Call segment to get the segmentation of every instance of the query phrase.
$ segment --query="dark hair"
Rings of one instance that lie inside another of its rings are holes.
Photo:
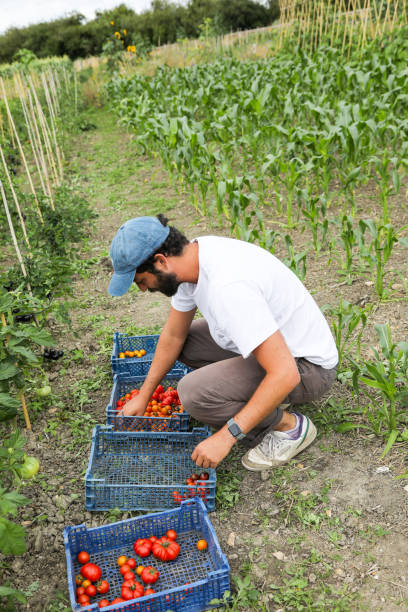
[[[166,240],[144,261],[137,267],[137,273],[147,272],[156,273],[154,266],[155,258],[155,254],[162,254],[166,256],[180,256],[184,248],[190,241],[178,230],[174,226],[169,226],[169,234]],[[162,214],[158,214],[157,217],[164,227],[168,225],[168,219]]]

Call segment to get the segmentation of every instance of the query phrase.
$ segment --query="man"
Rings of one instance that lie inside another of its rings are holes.
[[[307,416],[287,410],[288,405],[316,400],[329,389],[336,377],[337,351],[330,329],[315,301],[295,274],[269,252],[255,245],[229,238],[206,236],[190,241],[174,227],[169,227],[165,216],[140,217],[126,222],[118,231],[112,242],[110,254],[115,270],[108,289],[112,296],[124,295],[135,281],[141,291],[159,291],[172,298],[170,314],[161,334],[149,372],[138,395],[127,403],[123,410],[124,415],[142,415],[155,388],[177,359],[195,369],[180,380],[178,391],[183,406],[195,418],[217,429],[214,434],[199,444],[193,451],[192,458],[199,467],[216,467],[229,452],[237,440],[244,440],[250,447],[241,461],[248,470],[264,470],[288,461],[311,443],[316,435],[316,428]],[[204,318],[193,321],[197,308]]]

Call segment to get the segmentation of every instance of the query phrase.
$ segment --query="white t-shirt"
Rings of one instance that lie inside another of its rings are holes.
[[[295,274],[271,253],[253,244],[233,239],[213,236],[198,237],[199,276],[197,284],[182,282],[172,300],[172,305],[176,310],[185,312],[197,307],[208,323],[211,335],[217,344],[223,348],[241,354],[245,359],[257,347],[279,329],[293,357],[302,357],[313,363],[328,369],[333,368],[338,362],[337,349],[328,324],[313,298]]]

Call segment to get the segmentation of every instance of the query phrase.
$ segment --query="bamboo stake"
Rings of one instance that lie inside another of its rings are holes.
[[[353,8],[351,22],[351,32],[350,30],[348,49],[347,58],[349,59],[353,42],[354,26],[354,24],[356,16],[356,11],[355,4],[356,0],[353,0]]]
[[[385,31],[386,25],[389,18],[390,6],[390,0],[387,0],[387,7],[385,17],[383,23],[382,31],[381,36],[383,38]]]
[[[374,38],[377,38],[379,27],[379,26],[381,22],[381,17],[383,8],[384,0],[381,0],[381,3],[380,8],[377,15],[377,20],[376,27],[374,35]],[[376,4],[375,2],[374,4]]]
[[[1,86],[8,117],[14,131],[16,139],[22,160],[25,167],[31,190],[34,196],[34,199],[36,204],[37,212],[42,222],[43,222],[43,219],[39,204],[34,186],[32,180],[25,155],[16,129],[9,107],[4,85],[3,77],[0,77],[0,82]]]
[[[396,2],[394,8],[394,12],[392,18],[392,20],[390,26],[390,40],[392,40],[393,31],[395,23],[395,18],[398,10],[399,0],[396,0]]]
[[[366,27],[367,21],[367,6],[368,0],[364,0],[364,2],[362,10],[363,11],[362,18],[363,21],[362,26],[360,29],[360,33],[358,38],[357,49],[360,50],[360,56],[363,47],[363,43],[365,36]]]
[[[322,30],[323,24],[324,6],[323,2],[320,3],[321,8],[320,17],[319,39],[318,43],[319,45],[320,46],[322,42],[322,35],[323,31]]]
[[[23,231],[24,238],[26,242],[27,246],[30,251],[29,255],[32,257],[31,251],[31,247],[29,241],[24,220],[18,200],[8,169],[4,155],[1,145],[0,146],[0,155],[3,165],[9,184],[16,207],[20,221],[21,226]]]
[[[52,149],[50,142],[50,138],[49,129],[47,124],[40,104],[37,95],[35,88],[30,76],[29,77],[31,91],[33,95],[41,128],[43,134],[46,153],[49,165],[51,169],[52,173],[54,177],[54,184],[57,185],[59,184],[59,179],[56,167]]]
[[[29,117],[28,111],[25,102],[22,91],[20,89],[19,84],[17,80],[17,75],[15,75],[15,79],[17,92],[22,107],[32,151],[42,189],[45,194],[50,198],[50,192],[48,192],[43,181],[42,170],[39,159],[39,153],[33,126]]]
[[[64,180],[63,179],[63,171],[60,153],[59,147],[56,135],[56,130],[55,125],[56,119],[55,114],[53,118],[53,116],[50,93],[49,92],[47,83],[45,78],[43,74],[42,75],[44,90],[48,106],[50,110],[51,118],[50,116],[50,121],[52,132],[55,150],[59,169],[60,181]]]
[[[335,0],[335,4],[333,8],[332,21],[332,25],[330,37],[330,47],[332,47],[333,46],[334,34],[337,12],[338,0]]]
[[[48,187],[49,195],[52,201],[52,206],[54,205],[52,197],[52,189],[50,183],[48,170],[44,154],[43,146],[39,130],[31,93],[28,87],[26,89],[29,102],[30,109],[31,115],[33,119],[33,123],[40,154],[41,163]]]

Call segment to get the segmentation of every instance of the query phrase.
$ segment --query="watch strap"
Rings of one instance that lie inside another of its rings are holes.
[[[245,434],[242,431],[239,425],[237,424],[233,418],[232,418],[228,420],[227,425],[230,432],[236,439],[241,440],[245,438]]]

